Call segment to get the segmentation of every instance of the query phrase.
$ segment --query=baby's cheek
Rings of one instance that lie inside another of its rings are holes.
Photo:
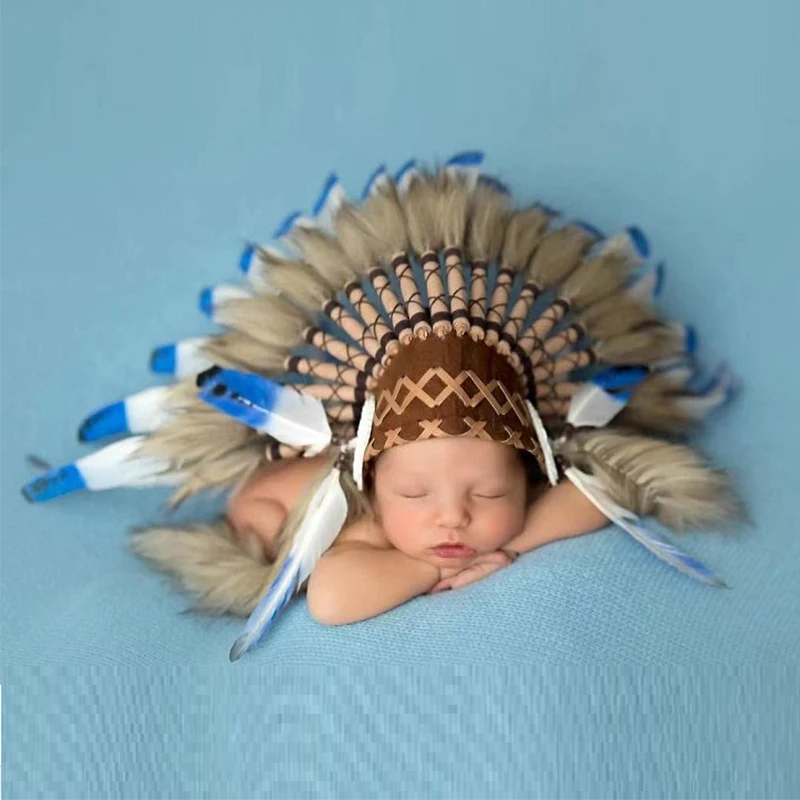
[[[396,548],[404,552],[414,552],[419,548],[421,539],[424,538],[425,522],[423,514],[409,510],[387,510],[381,516],[381,523],[385,534],[390,543]]]
[[[519,505],[507,505],[486,514],[483,525],[487,533],[488,544],[490,548],[498,549],[513,538],[520,534],[523,528],[525,519],[525,510],[524,505]]]

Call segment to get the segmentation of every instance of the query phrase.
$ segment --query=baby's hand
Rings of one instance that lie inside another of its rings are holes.
[[[445,568],[441,570],[442,578],[427,594],[431,594],[446,590],[459,588],[482,579],[514,562],[517,554],[510,551],[497,550],[477,557],[459,571]]]

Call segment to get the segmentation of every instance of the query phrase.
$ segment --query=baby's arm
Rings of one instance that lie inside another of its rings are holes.
[[[307,600],[310,613],[320,624],[335,625],[351,623],[374,617],[427,592],[440,580],[440,568],[414,558],[394,548],[380,547],[372,543],[374,535],[370,528],[374,523],[363,521],[349,527],[323,556],[315,567],[308,582]]]
[[[506,544],[504,548],[520,553],[527,552],[550,542],[590,533],[608,525],[608,520],[570,481],[565,481],[549,489],[529,507],[522,532]]]

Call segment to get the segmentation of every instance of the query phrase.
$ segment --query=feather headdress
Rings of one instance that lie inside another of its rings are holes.
[[[713,524],[737,512],[724,475],[708,467],[688,446],[656,438],[685,432],[732,396],[733,378],[724,370],[700,393],[686,389],[693,372],[694,332],[662,318],[655,309],[664,267],[648,268],[649,244],[638,227],[607,237],[581,220],[566,220],[543,204],[517,209],[500,181],[480,173],[481,153],[461,153],[431,172],[410,162],[393,176],[381,167],[370,177],[360,202],[348,201],[336,176],[330,176],[310,215],[292,213],[277,227],[271,243],[246,247],[240,263],[246,285],[222,285],[203,290],[199,307],[223,331],[157,348],[150,359],[154,371],[175,376],[175,385],[144,390],[92,413],[79,428],[81,441],[128,436],[67,466],[46,472],[23,489],[28,500],[41,501],[77,490],[174,484],[173,506],[199,491],[236,489],[266,462],[328,452],[330,467],[289,516],[279,536],[278,558],[271,564],[234,541],[227,523],[143,530],[134,535],[133,550],[175,576],[210,609],[252,615],[230,654],[233,660],[255,644],[303,584],[356,507],[364,508],[363,477],[381,451],[429,436],[472,436],[500,442],[531,452],[549,483],[569,479],[607,516],[664,561],[700,581],[723,585],[706,567],[642,524],[647,515],[676,530]]]

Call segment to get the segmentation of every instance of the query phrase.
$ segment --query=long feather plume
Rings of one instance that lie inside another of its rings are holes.
[[[677,531],[712,527],[739,517],[742,513],[731,491],[729,478],[723,471],[710,469],[696,452],[687,446],[608,429],[576,431],[558,446],[560,455],[576,467],[594,475],[614,502],[643,517],[652,516],[665,526]]]
[[[295,536],[293,545],[278,575],[248,620],[242,633],[235,642],[230,652],[230,660],[235,661],[261,640],[271,624],[292,599],[324,553],[334,542],[346,520],[348,511],[347,499],[341,484],[341,472],[335,466],[317,488]]]
[[[174,485],[180,482],[182,476],[169,461],[144,454],[141,449],[145,436],[133,436],[113,443],[91,454],[61,467],[50,470],[27,484],[23,489],[23,495],[31,502],[41,502],[83,490],[96,491],[124,487],[149,487]]]
[[[639,519],[635,514],[613,502],[604,490],[603,484],[593,476],[582,472],[571,466],[565,472],[567,477],[606,517],[628,533],[638,542],[663,561],[696,580],[716,587],[729,588],[726,584],[701,562],[684,552],[659,534],[646,528],[639,524]]]

